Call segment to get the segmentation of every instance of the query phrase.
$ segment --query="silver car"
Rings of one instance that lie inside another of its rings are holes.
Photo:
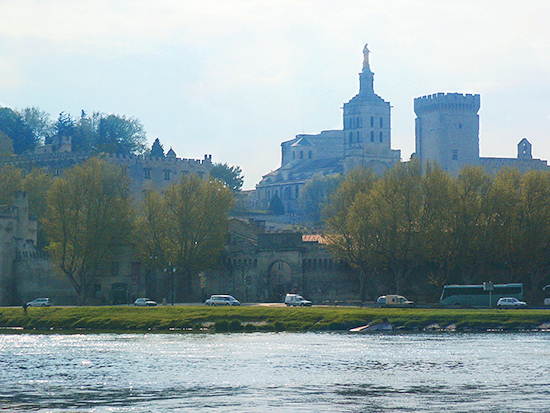
[[[213,295],[208,299],[206,300],[205,305],[212,306],[236,306],[240,305],[240,302],[230,295]]]
[[[522,308],[527,307],[526,303],[517,299],[513,297],[503,297],[498,300],[497,304],[497,308],[501,309],[504,308]]]
[[[148,298],[143,297],[135,300],[134,305],[137,306],[156,306],[157,304],[156,302]]]
[[[31,301],[26,304],[29,307],[47,307],[51,306],[51,302],[49,298],[37,298]]]

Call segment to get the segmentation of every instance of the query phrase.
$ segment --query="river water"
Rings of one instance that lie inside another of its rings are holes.
[[[0,411],[83,412],[442,412],[550,412],[550,335],[543,333],[420,333],[416,334],[282,333],[188,334],[0,334]]]

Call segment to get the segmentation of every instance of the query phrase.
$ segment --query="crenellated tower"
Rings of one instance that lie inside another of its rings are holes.
[[[446,171],[453,176],[457,176],[461,168],[467,165],[479,165],[479,120],[480,94],[438,93],[414,99],[416,150],[415,155],[424,163],[429,160],[436,162]]]

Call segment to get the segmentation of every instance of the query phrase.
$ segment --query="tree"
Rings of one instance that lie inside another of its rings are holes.
[[[151,156],[161,157],[165,157],[165,155],[163,147],[161,143],[160,142],[159,138],[156,138],[151,148],[150,155],[151,153]]]
[[[366,301],[367,288],[376,271],[378,264],[373,254],[372,243],[370,237],[371,231],[367,228],[370,222],[371,204],[370,199],[371,193],[378,178],[372,171],[363,169],[355,169],[348,174],[331,198],[331,202],[325,207],[324,214],[327,218],[327,231],[328,247],[334,256],[349,264],[353,268],[359,271],[359,295],[362,301]]]
[[[237,166],[230,166],[226,163],[215,163],[211,169],[210,174],[212,178],[217,179],[226,185],[231,191],[236,192],[240,191],[242,187],[244,179],[241,168]]]
[[[127,154],[141,154],[145,151],[146,133],[140,121],[134,118],[129,118],[122,116],[112,114],[107,116],[102,116],[99,121],[97,132],[98,132],[98,139],[95,150],[101,152]]]
[[[17,155],[33,151],[36,145],[38,140],[34,135],[32,130],[25,122],[22,116],[10,108],[2,107],[0,110],[0,131],[6,136],[11,139],[13,146],[13,151]]]
[[[28,107],[18,112],[22,119],[26,126],[27,125],[32,132],[34,139],[36,143],[45,142],[55,131],[54,125],[49,114],[46,112],[36,107]]]
[[[307,181],[299,195],[299,202],[300,208],[305,217],[311,221],[315,225],[321,224],[323,217],[322,213],[330,201],[331,196],[335,193],[338,187],[343,180],[343,176],[340,174],[324,176],[320,174],[315,174],[311,180]]]
[[[13,205],[14,201],[14,193],[17,191],[22,190],[22,184],[23,180],[21,170],[18,169],[12,166],[3,166],[0,170],[0,205]]]
[[[47,249],[55,262],[70,281],[82,304],[89,295],[95,276],[101,268],[109,262],[122,246],[128,245],[133,223],[133,212],[131,207],[130,186],[129,177],[122,168],[92,157],[85,163],[65,172],[63,176],[55,180],[48,193],[48,203],[44,221],[44,225],[49,243]]]
[[[162,195],[151,191],[147,192],[141,207],[140,232],[142,239],[140,244],[143,258],[146,262],[151,257],[158,257],[148,262],[159,269],[177,270],[172,272],[171,289],[172,299],[175,290],[177,297],[190,293],[191,277],[196,275],[201,271],[206,270],[216,263],[225,245],[227,229],[227,214],[233,203],[233,196],[230,190],[215,180],[204,182],[196,175],[184,176],[176,183],[167,188]]]
[[[13,155],[13,143],[11,139],[5,134],[0,130],[0,157],[9,156]]]
[[[270,214],[278,216],[283,215],[284,215],[284,206],[281,199],[280,198],[277,193],[275,193],[270,202],[269,209]]]

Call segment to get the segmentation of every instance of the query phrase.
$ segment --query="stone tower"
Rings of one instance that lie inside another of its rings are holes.
[[[391,108],[390,104],[374,93],[374,74],[370,68],[369,55],[370,51],[366,44],[363,50],[363,64],[362,71],[359,75],[360,81],[360,92],[343,106],[344,169],[345,174],[357,167],[369,167],[379,173],[400,160],[400,151],[391,151]]]
[[[452,93],[438,93],[431,95],[425,96],[414,99],[416,148],[416,156],[424,163],[429,160],[437,163],[452,176],[457,176],[461,168],[467,165],[479,165],[479,123],[480,95]]]

